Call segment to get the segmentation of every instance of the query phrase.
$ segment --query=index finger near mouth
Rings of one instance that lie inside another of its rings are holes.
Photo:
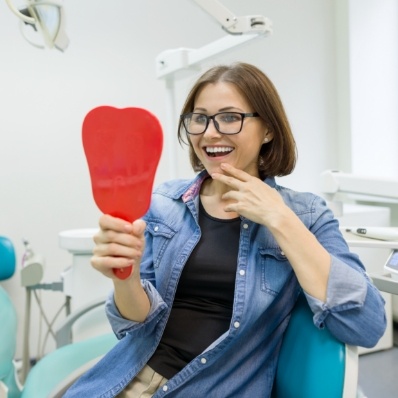
[[[226,175],[228,175],[232,176],[241,181],[247,181],[250,176],[244,171],[236,168],[226,163],[221,165],[222,170],[228,174]]]
[[[218,180],[225,184],[234,189],[238,189],[240,181],[236,178],[233,176],[222,174],[215,174],[213,178]]]

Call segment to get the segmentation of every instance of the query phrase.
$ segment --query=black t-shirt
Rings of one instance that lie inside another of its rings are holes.
[[[200,203],[199,222],[202,233],[201,238],[187,262],[182,272],[169,318],[163,335],[157,350],[147,364],[158,373],[168,379],[172,377],[227,330],[231,321],[239,245],[240,223],[240,218],[230,219],[219,219],[209,216]]]

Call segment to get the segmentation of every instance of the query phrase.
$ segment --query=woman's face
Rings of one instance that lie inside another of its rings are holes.
[[[267,131],[265,124],[260,117],[246,117],[243,122],[241,133],[230,135],[220,134],[216,129],[212,119],[210,122],[207,129],[203,134],[197,135],[189,135],[192,146],[197,156],[209,174],[216,172],[222,173],[220,166],[221,163],[227,163],[254,176],[259,176],[258,171],[258,158],[260,149],[266,137],[270,140],[272,139],[271,133]],[[251,113],[254,111],[232,83],[219,82],[215,84],[208,84],[201,89],[197,96],[193,112],[205,114],[210,116],[220,112],[228,112]]]

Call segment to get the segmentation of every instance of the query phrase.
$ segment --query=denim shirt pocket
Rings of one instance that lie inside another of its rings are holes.
[[[161,260],[166,249],[172,238],[176,233],[176,231],[162,221],[156,220],[147,221],[147,232],[151,235],[152,239],[152,245],[153,263],[155,268],[159,267]]]
[[[275,296],[278,294],[293,271],[291,265],[281,249],[278,247],[274,248],[259,248],[259,252],[261,260],[261,290]]]

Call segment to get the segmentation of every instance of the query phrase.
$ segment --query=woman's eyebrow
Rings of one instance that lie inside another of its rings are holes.
[[[204,112],[206,112],[206,109],[204,108],[196,108],[195,106],[194,110],[195,112],[199,111]]]
[[[232,106],[228,106],[219,109],[218,112],[231,111],[243,111],[240,108]],[[200,107],[198,108],[194,108],[195,113],[196,112],[198,111],[203,112],[207,112],[207,109],[205,108]]]

